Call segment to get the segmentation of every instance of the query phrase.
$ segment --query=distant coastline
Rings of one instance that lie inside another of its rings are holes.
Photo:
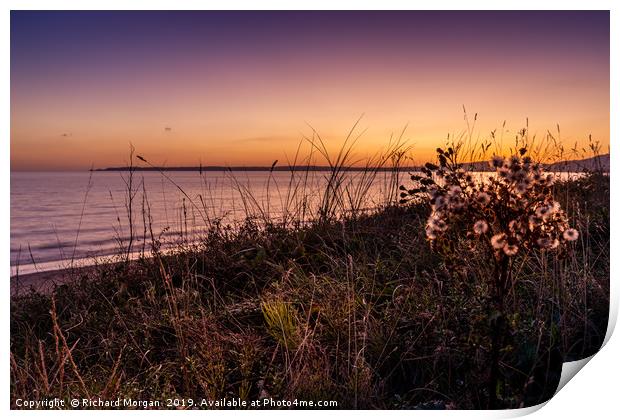
[[[183,171],[206,172],[241,171],[289,172],[292,171],[312,171],[316,172],[333,170],[328,166],[318,166],[314,165],[308,166],[291,166],[287,165],[285,166],[211,166],[171,167],[149,166],[136,166],[132,168],[136,171],[153,171],[157,172],[164,171]],[[375,168],[353,167],[339,167],[338,171],[352,171],[375,170],[389,172],[395,169],[390,167]],[[126,167],[114,167],[95,169],[91,171],[127,171],[131,168]],[[405,171],[412,171],[419,170],[421,167],[402,167],[398,170]]]
[[[315,172],[328,171],[332,170],[329,166],[311,165],[312,166],[297,165],[293,166],[289,165],[276,166],[173,166],[169,167],[159,166],[135,166],[132,170],[139,171],[152,171],[156,172],[167,171],[208,172],[242,171],[253,172],[259,171],[264,172],[271,172],[311,171]],[[590,158],[573,160],[567,160],[554,163],[546,164],[546,170],[551,171],[580,172],[585,171],[601,170],[608,173],[610,166],[610,154],[602,154]],[[491,170],[487,161],[481,161],[477,162],[463,163],[463,167],[476,171],[485,172]],[[339,167],[338,170],[352,172],[356,171],[373,170],[384,172],[390,172],[395,170],[391,167],[372,168],[358,167]],[[130,168],[126,166],[120,167],[110,167],[93,169],[90,171],[102,172],[121,172],[128,171]],[[408,166],[399,168],[399,170],[404,172],[411,171],[419,171],[422,166]]]

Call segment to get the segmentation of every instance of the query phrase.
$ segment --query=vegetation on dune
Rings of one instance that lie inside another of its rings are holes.
[[[296,207],[277,221],[248,194],[247,208],[256,210],[242,225],[232,228],[208,217],[209,231],[199,243],[188,243],[173,252],[164,252],[152,232],[152,255],[128,262],[126,248],[116,264],[103,264],[95,271],[75,272],[73,282],[57,287],[52,294],[29,293],[11,300],[11,398],[39,399],[45,397],[78,398],[89,397],[163,400],[167,398],[261,398],[338,401],[338,408],[513,408],[537,404],[550,398],[557,387],[562,362],[591,355],[598,350],[606,333],[609,298],[609,177],[599,172],[545,186],[543,200],[557,201],[563,210],[562,220],[580,233],[557,252],[519,242],[519,252],[470,245],[503,223],[487,218],[488,227],[468,235],[477,219],[452,217],[450,242],[438,242],[438,232],[427,230],[429,216],[437,210],[437,200],[417,199],[401,205],[393,199],[374,211],[362,211],[364,195],[378,174],[367,170],[356,192],[347,181],[349,175],[337,170],[351,162],[348,145],[330,164],[327,187],[312,220],[303,219],[303,174],[293,176],[286,197]],[[510,282],[498,287],[494,270],[506,260],[510,265]],[[403,155],[398,147],[379,157],[381,164],[399,165]],[[318,136],[311,140],[317,151],[328,155]],[[396,198],[399,179],[388,182]],[[535,244],[544,232],[538,230],[530,239]],[[506,246],[516,244],[504,237]],[[127,196],[134,199],[131,185]]]

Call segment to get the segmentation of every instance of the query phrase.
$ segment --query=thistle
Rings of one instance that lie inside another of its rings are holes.
[[[412,175],[412,180],[420,184],[401,195],[401,202],[415,200],[429,203],[431,208],[425,231],[426,237],[432,245],[441,244],[436,249],[452,249],[459,241],[467,241],[470,249],[479,247],[490,256],[494,267],[493,274],[489,280],[490,297],[492,304],[491,371],[488,385],[489,403],[493,409],[497,406],[497,385],[499,377],[499,359],[506,332],[504,305],[507,295],[513,288],[512,261],[520,255],[532,251],[557,252],[565,247],[567,243],[578,239],[580,233],[568,225],[568,218],[558,202],[553,199],[551,188],[555,181],[554,176],[543,172],[542,168],[529,157],[525,148],[519,149],[519,154],[508,157],[494,156],[489,163],[494,175],[487,177],[478,177],[462,169],[457,162],[455,151],[451,148],[446,151],[437,149],[439,165],[427,163],[422,170],[424,176]]]

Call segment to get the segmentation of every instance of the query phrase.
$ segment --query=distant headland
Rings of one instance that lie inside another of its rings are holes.
[[[136,171],[149,171],[160,172],[165,171],[206,172],[244,171],[249,172],[270,172],[313,171],[317,172],[333,170],[329,166],[311,165],[283,165],[279,166],[275,164],[271,166],[134,166],[132,169]],[[599,170],[604,172],[608,172],[610,168],[610,154],[602,154],[590,158],[574,160],[567,160],[549,164],[545,164],[547,170],[552,171],[577,172]],[[477,171],[487,171],[491,170],[488,161],[480,161],[462,164],[464,168]],[[371,168],[350,166],[352,167],[340,167],[339,171],[354,171],[375,170],[383,172],[389,172],[395,169],[391,167]],[[92,171],[114,171],[121,172],[131,170],[127,165],[120,167],[111,167],[92,169]],[[407,166],[398,168],[401,171],[416,171],[420,170],[421,166]]]

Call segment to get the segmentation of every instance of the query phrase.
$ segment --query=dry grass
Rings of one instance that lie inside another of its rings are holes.
[[[353,163],[354,134],[333,160],[317,133],[310,140],[315,153],[324,153],[331,167],[325,178],[327,186],[317,203],[308,197],[310,171],[292,171],[288,186],[276,186],[271,178],[269,188],[281,188],[281,211],[276,218],[269,204],[258,199],[238,180],[248,218],[232,229],[207,212],[208,197],[188,197],[187,205],[199,212],[209,231],[199,242],[189,242],[173,252],[164,252],[149,220],[148,199],[143,199],[144,238],[151,238],[152,250],[129,263],[127,243],[122,248],[118,264],[102,264],[97,270],[73,272],[73,282],[57,287],[51,295],[32,293],[11,299],[11,398],[126,398],[162,400],[166,398],[276,398],[338,401],[338,408],[486,408],[489,402],[487,387],[491,315],[486,281],[489,265],[483,258],[449,259],[432,252],[424,236],[424,225],[430,210],[425,204],[397,205],[396,194],[404,152],[400,141],[366,163],[359,174],[342,170]],[[581,233],[578,243],[565,258],[532,252],[516,260],[518,281],[510,292],[506,310],[509,334],[501,351],[501,380],[496,393],[503,408],[533,405],[550,398],[556,388],[562,361],[592,355],[600,346],[606,331],[609,293],[609,176],[593,174],[556,185],[555,193]],[[365,210],[364,195],[386,173],[391,192],[381,207]],[[129,191],[126,211],[130,220],[136,216],[136,184],[127,177]],[[375,169],[392,165],[393,171]]]

